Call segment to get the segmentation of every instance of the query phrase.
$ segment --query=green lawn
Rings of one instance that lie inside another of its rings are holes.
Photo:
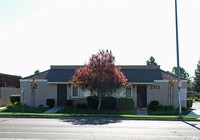
[[[7,112],[18,113],[22,113],[23,110],[23,113],[42,113],[49,109],[50,108],[46,108],[32,107],[24,107],[22,111],[22,107],[13,107],[11,108],[7,108],[3,110],[0,110],[1,113]]]
[[[66,108],[56,113],[52,114],[46,114],[42,113],[49,109],[50,108],[31,107],[24,107],[24,111],[22,114],[22,108],[20,107],[12,107],[14,108],[9,108],[2,110],[0,110],[0,116],[28,116],[33,117],[31,116],[40,117],[108,117],[113,118],[132,119],[157,119],[161,120],[166,119],[170,120],[173,119],[179,119],[178,112],[168,112],[164,111],[164,112],[159,111],[155,112],[148,112],[152,114],[148,115],[136,115],[135,111],[123,110],[103,110],[81,109],[70,108]],[[185,116],[184,114],[183,117],[185,119],[191,119],[193,120],[197,118],[198,117]]]
[[[69,114],[101,114],[116,115],[122,114],[135,115],[136,113],[136,112],[132,110],[109,110],[103,109],[99,110],[93,109],[82,109],[70,108],[66,108],[64,109],[59,111],[56,113]]]
[[[90,114],[103,115],[136,115],[136,111],[134,110],[107,110],[103,109],[99,110],[93,109],[84,109],[70,108],[66,108],[57,112],[57,114],[76,114],[78,115],[85,114],[92,115]],[[42,113],[48,110],[50,108],[34,107],[24,107],[23,112],[24,113]],[[169,110],[165,111],[148,111],[148,114],[151,115],[178,115],[179,113],[179,111],[177,110]],[[11,108],[7,108],[3,110],[0,110],[0,112],[4,112],[21,113],[22,111],[22,107],[13,107]],[[183,111],[182,114],[185,115],[189,114],[190,111]]]
[[[148,111],[148,114],[151,115],[179,115],[179,110],[164,110],[166,111],[163,110],[161,111]],[[182,114],[185,115],[189,114],[190,113],[189,109],[188,111],[182,111]]]
[[[72,114],[100,114],[117,115],[121,115],[119,114],[128,115],[136,115],[136,111],[134,110],[107,110],[103,109],[99,110],[91,109],[82,109],[70,108],[66,108],[56,113]],[[158,111],[148,111],[148,114],[151,115],[179,115],[179,111],[177,110],[160,110]],[[185,115],[189,114],[191,112],[188,110],[186,111],[182,111],[182,114]]]
[[[56,113],[59,114],[65,114],[66,116],[79,117],[115,117],[119,118],[134,119],[178,119],[179,117],[179,113],[177,110],[165,111],[151,111],[149,115],[136,115],[136,111],[134,110],[107,110],[103,109],[99,110],[89,109],[80,109],[70,108],[66,108]],[[190,112],[188,111],[183,111],[183,118],[186,119],[195,119],[198,117],[189,116],[185,116]]]

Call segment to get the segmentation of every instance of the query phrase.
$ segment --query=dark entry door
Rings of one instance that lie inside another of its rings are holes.
[[[146,108],[147,106],[147,86],[145,85],[138,85],[137,88],[137,107],[140,108]]]
[[[67,85],[61,84],[59,85],[57,85],[57,105],[60,106],[66,106],[67,96]]]

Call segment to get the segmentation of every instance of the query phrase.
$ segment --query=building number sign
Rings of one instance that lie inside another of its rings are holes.
[[[159,90],[160,89],[160,85],[152,85],[151,84],[150,89],[155,89]]]

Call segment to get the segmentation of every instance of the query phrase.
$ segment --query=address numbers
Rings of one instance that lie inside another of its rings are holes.
[[[152,85],[151,84],[150,89],[160,89],[160,85]]]

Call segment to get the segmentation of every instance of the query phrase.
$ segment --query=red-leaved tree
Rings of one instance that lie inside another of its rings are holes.
[[[101,106],[102,97],[111,94],[121,87],[127,87],[128,85],[128,81],[124,74],[120,71],[120,68],[115,66],[114,61],[115,63],[115,57],[113,56],[111,51],[106,50],[100,50],[97,54],[93,54],[91,58],[89,59],[89,63],[84,65],[84,67],[78,68],[72,78],[71,82],[74,86],[79,87],[83,90],[87,90],[91,92],[91,94],[97,96],[99,101],[98,108],[99,110]]]

